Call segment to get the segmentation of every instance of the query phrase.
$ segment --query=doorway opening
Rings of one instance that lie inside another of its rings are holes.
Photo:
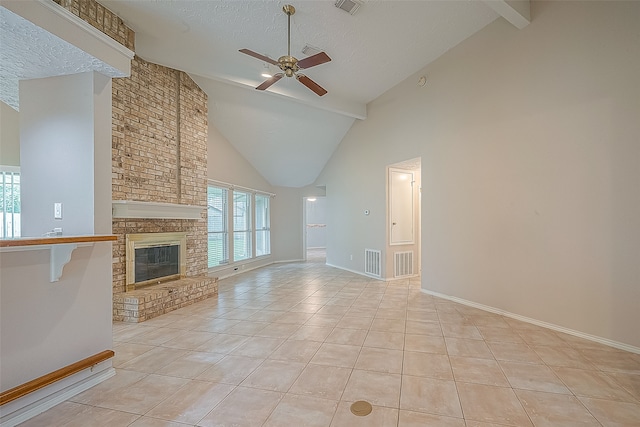
[[[415,158],[387,166],[388,183],[387,192],[387,223],[387,244],[386,269],[388,279],[396,279],[419,276],[421,272],[420,264],[421,250],[421,158]]]
[[[305,197],[305,222],[304,226],[305,258],[307,262],[326,263],[326,196]]]

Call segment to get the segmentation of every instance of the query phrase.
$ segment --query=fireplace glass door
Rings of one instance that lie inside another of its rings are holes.
[[[179,274],[179,245],[162,245],[135,249],[135,283],[146,282],[155,279],[165,279]]]

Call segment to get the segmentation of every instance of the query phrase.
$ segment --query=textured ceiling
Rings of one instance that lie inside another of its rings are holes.
[[[321,99],[299,83],[286,85],[282,79],[271,90],[316,106],[346,113],[361,119],[366,104],[495,19],[498,15],[482,1],[367,1],[354,16],[336,8],[332,1],[306,1],[295,2],[296,12],[291,18],[291,54],[300,59],[304,56],[301,51],[305,44],[321,48],[331,57],[332,61],[305,71],[307,75],[330,91]],[[240,53],[238,49],[247,48],[275,59],[287,52],[287,17],[282,11],[283,1],[230,1],[160,0],[150,1],[128,0],[99,0],[118,15],[136,32],[136,52],[146,59],[202,76],[256,87],[263,80],[260,75],[263,62]]]
[[[111,77],[123,77],[121,72],[65,41],[46,31],[3,7],[0,7],[0,99],[18,111],[19,107],[19,80],[57,76],[90,71],[96,71]]]

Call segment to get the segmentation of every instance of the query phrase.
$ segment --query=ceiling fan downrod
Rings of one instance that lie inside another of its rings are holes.
[[[291,57],[290,48],[290,39],[291,41],[290,34],[290,23],[291,15],[295,14],[295,7],[291,5],[284,5],[283,7],[283,11],[288,17],[288,51],[287,55]]]
[[[279,68],[284,72],[287,77],[293,77],[298,70],[297,59],[292,57],[290,52],[291,46],[290,23],[291,15],[295,14],[295,10],[294,6],[290,5],[283,5],[283,12],[287,15],[288,19],[288,47],[287,56],[279,58]]]

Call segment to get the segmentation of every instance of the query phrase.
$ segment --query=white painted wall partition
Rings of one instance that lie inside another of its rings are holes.
[[[78,74],[20,81],[20,151],[22,179],[22,236],[39,236],[60,226],[64,234],[73,235],[90,234],[94,233],[94,126],[95,120],[94,95],[94,84],[99,84],[100,75],[92,72]],[[54,202],[62,203],[62,219],[54,219]]]

